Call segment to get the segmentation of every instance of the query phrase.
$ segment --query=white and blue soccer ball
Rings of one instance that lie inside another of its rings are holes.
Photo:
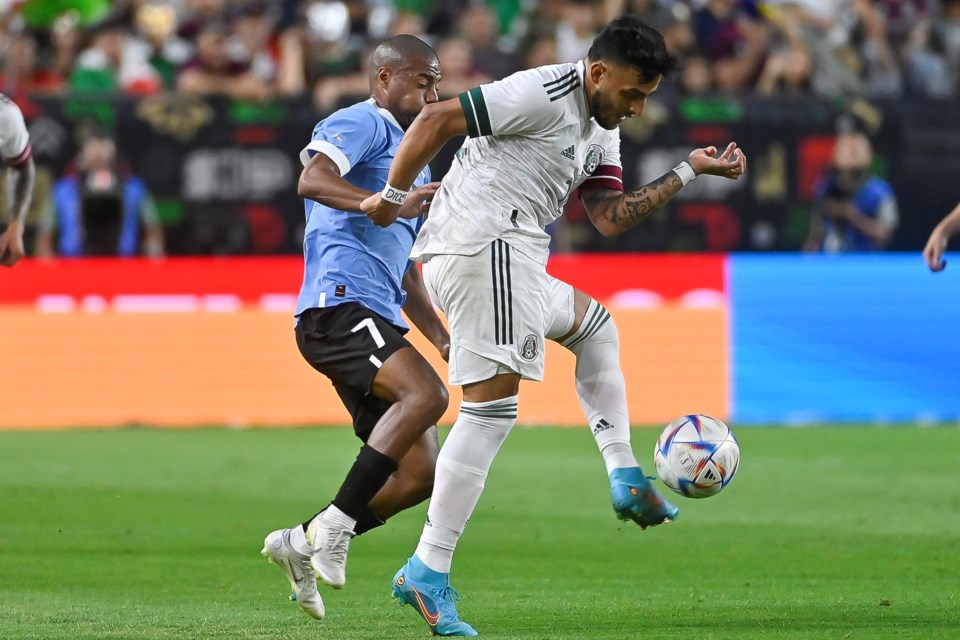
[[[659,477],[667,487],[680,494],[692,498],[706,498],[717,494],[732,481],[739,467],[740,453],[738,442],[730,429],[724,422],[706,415],[698,414],[680,417],[666,427],[656,443],[654,455],[655,463]]]

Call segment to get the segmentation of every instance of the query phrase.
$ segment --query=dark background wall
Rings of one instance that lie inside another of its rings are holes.
[[[575,200],[568,209],[569,246],[580,251],[798,251],[808,229],[811,186],[830,159],[833,135],[842,127],[857,126],[871,134],[877,152],[875,170],[891,182],[900,201],[901,223],[890,250],[919,250],[933,225],[960,199],[960,101],[830,102],[813,98],[771,101],[759,99],[667,100],[652,103],[643,118],[622,126],[622,150],[625,184],[640,186],[671,168],[693,148],[735,140],[751,158],[747,179],[735,182],[707,178],[696,181],[642,227],[613,240],[595,233]],[[171,254],[260,254],[300,252],[304,205],[296,194],[300,149],[308,142],[315,123],[323,116],[304,102],[276,102],[263,106],[220,100],[205,101],[171,94],[140,99],[83,97],[29,99],[22,105],[33,140],[35,156],[49,181],[70,171],[78,142],[90,126],[104,127],[114,132],[126,168],[144,178],[157,200]],[[443,176],[459,141],[445,149],[433,162],[434,175]],[[37,195],[41,207],[46,197],[42,180]]]

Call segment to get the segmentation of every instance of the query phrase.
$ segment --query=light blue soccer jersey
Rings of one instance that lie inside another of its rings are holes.
[[[296,312],[297,317],[307,309],[329,307],[348,302],[360,303],[402,329],[408,328],[400,312],[405,296],[401,283],[409,263],[410,251],[424,219],[400,219],[386,228],[377,226],[361,213],[339,211],[305,199],[306,226],[304,238],[304,279],[299,295]],[[315,153],[322,152],[336,163],[342,176],[353,185],[377,193],[385,187],[389,169],[404,133],[388,110],[377,107],[372,99],[338,111],[316,125],[310,144],[300,153],[304,166]],[[431,180],[428,167],[416,179],[414,187],[422,186]]]

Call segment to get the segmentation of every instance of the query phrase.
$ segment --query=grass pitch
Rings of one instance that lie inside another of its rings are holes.
[[[677,497],[682,513],[677,523],[643,532],[612,517],[602,463],[587,430],[519,429],[507,440],[455,559],[454,583],[465,596],[459,611],[484,637],[527,640],[639,638],[650,639],[960,639],[960,485],[957,481],[960,429],[844,427],[795,429],[737,428],[744,458],[737,479],[720,495],[700,502]],[[288,600],[282,572],[258,556],[264,534],[310,515],[332,495],[359,446],[348,429],[294,430],[148,430],[0,433],[0,639],[174,638],[369,639],[423,638],[427,629],[412,609],[395,606],[389,598],[390,578],[415,546],[425,511],[424,504],[352,543],[346,589],[323,591],[329,617],[313,622]],[[635,448],[652,471],[652,447],[659,430],[635,430]]]

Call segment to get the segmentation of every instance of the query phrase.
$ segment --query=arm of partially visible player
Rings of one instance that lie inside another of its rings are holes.
[[[407,190],[428,163],[452,137],[467,134],[467,122],[460,100],[455,98],[425,106],[403,137],[390,169],[387,182],[391,186],[400,190]],[[361,203],[360,208],[375,224],[386,227],[400,217],[400,205],[383,199],[381,194],[373,194]]]
[[[676,170],[672,170],[653,182],[628,192],[621,192],[610,189],[597,189],[583,193],[581,197],[592,223],[602,235],[610,237],[618,235],[646,219],[652,212],[666,204],[682,187],[684,183]],[[737,180],[746,169],[746,156],[737,148],[735,143],[730,143],[721,155],[714,147],[693,150],[686,162],[695,175],[715,175]]]
[[[0,265],[11,267],[24,256],[23,236],[26,217],[30,207],[34,187],[36,172],[35,166],[32,156],[28,156],[25,160],[18,165],[9,169],[13,201],[6,230],[0,236]]]
[[[417,328],[440,352],[445,361],[449,358],[450,338],[447,329],[438,315],[426,290],[418,264],[412,264],[404,276],[402,285],[407,294],[403,309],[410,320]]]
[[[946,262],[943,258],[943,254],[946,250],[949,239],[960,230],[960,202],[951,212],[939,222],[932,232],[923,251],[923,255],[930,269],[935,272],[943,270],[946,266]]]

